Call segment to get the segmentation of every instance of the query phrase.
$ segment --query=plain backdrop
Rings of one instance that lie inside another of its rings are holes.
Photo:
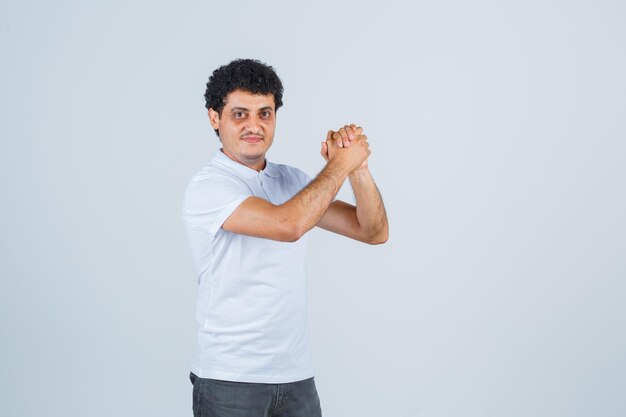
[[[354,121],[366,128],[372,152],[369,165],[387,206],[391,235],[387,245],[370,246],[318,229],[311,231],[308,273],[311,345],[324,416],[469,417],[593,417],[626,416],[626,124],[626,6],[622,1],[342,1],[289,2],[129,1],[1,1],[0,6],[0,227],[0,416],[191,416],[189,365],[195,342],[196,279],[181,219],[182,196],[187,183],[220,146],[209,124],[203,98],[205,84],[215,68],[239,57],[259,59],[275,67],[286,89],[269,160],[297,166],[314,176],[324,167],[319,151],[326,131]],[[344,186],[339,198],[353,202],[352,190]]]

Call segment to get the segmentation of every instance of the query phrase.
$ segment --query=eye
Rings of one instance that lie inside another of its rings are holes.
[[[269,118],[271,116],[271,112],[267,110],[265,110],[261,112],[261,117],[265,119]]]
[[[234,113],[236,119],[240,119],[245,117],[245,112],[239,111],[238,111]]]

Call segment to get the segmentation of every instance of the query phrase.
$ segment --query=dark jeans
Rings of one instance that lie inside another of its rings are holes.
[[[276,384],[238,382],[201,378],[190,372],[190,379],[193,386],[193,417],[322,417],[320,402],[313,377],[305,380],[288,383]]]

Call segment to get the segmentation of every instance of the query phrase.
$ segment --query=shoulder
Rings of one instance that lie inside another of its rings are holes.
[[[184,208],[190,209],[222,205],[230,201],[251,195],[250,191],[245,181],[238,177],[234,174],[224,170],[215,169],[208,165],[190,179],[185,190],[184,199]]]
[[[214,189],[223,188],[230,188],[234,187],[239,188],[246,188],[246,182],[232,171],[221,168],[218,164],[207,163],[200,171],[193,175],[188,184],[187,190],[201,189],[206,187],[210,187]]]
[[[273,168],[277,175],[285,179],[297,182],[303,187],[307,185],[311,181],[311,177],[301,169],[285,164],[277,164],[273,163]]]

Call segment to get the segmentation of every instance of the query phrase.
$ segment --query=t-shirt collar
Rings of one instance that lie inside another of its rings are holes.
[[[266,173],[265,174],[271,177],[278,177],[278,171],[275,165],[265,158],[266,164],[265,168],[259,172],[230,158],[223,151],[223,147],[216,152],[216,154],[213,159],[213,160],[234,170],[242,175],[246,178],[252,178],[256,177],[260,174]]]

